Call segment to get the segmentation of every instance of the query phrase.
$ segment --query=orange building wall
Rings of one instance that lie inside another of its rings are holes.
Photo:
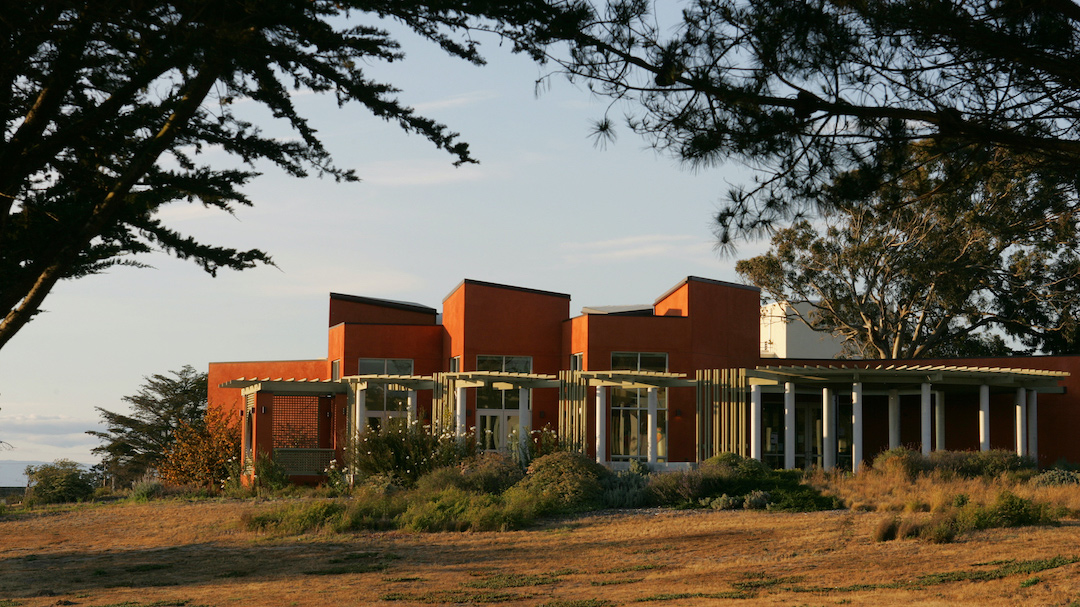
[[[341,323],[398,324],[434,325],[436,320],[436,312],[426,312],[402,309],[396,307],[343,299],[332,295],[330,299],[329,314],[329,326],[334,326]]]
[[[569,318],[569,296],[533,290],[495,285],[466,279],[444,300],[443,322],[449,342],[444,348],[446,358],[461,356],[461,371],[476,371],[476,360],[478,355],[531,356],[534,373],[554,374],[565,367],[562,355],[562,322]],[[558,390],[545,389],[532,392],[533,427],[539,429],[547,425],[556,426],[558,415]],[[467,424],[471,426],[476,424],[473,390],[470,390],[467,403]]]
[[[208,373],[208,400],[210,407],[229,412],[233,415],[243,410],[243,402],[240,389],[221,388],[219,384],[239,378],[250,378],[315,379],[328,380],[330,376],[329,363],[325,358],[315,360],[226,362],[210,363]]]

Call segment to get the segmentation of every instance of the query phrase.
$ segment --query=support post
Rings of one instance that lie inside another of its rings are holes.
[[[532,425],[530,389],[522,386],[519,390],[518,435],[522,455],[528,455],[528,449],[531,438],[531,423]]]
[[[1016,392],[1015,403],[1015,449],[1018,456],[1026,456],[1028,451],[1027,430],[1027,397],[1025,388],[1018,388]]]
[[[784,457],[784,469],[795,469],[795,384],[791,382],[785,383],[784,406],[784,430],[785,434]]]
[[[761,461],[763,457],[762,442],[762,391],[760,385],[751,385],[751,392],[750,448],[750,457]]]
[[[861,382],[854,382],[852,388],[852,420],[853,428],[852,459],[852,472],[857,474],[861,469],[863,458],[863,387]]]
[[[1027,454],[1038,463],[1038,448],[1037,393],[1034,389],[1027,390],[1027,429],[1028,445]]]
[[[417,404],[418,402],[418,394],[416,390],[409,390],[407,396],[408,401],[407,416],[407,420],[410,427],[418,418],[417,414],[418,410]]]
[[[596,388],[595,405],[596,421],[596,462],[604,464],[607,458],[607,447],[606,443],[608,414],[606,401],[607,391],[604,386],[598,385]]]
[[[464,439],[467,431],[466,400],[466,388],[462,387],[456,388],[455,401],[456,434],[459,439]]]
[[[836,425],[835,421],[836,415],[835,399],[833,390],[829,388],[823,388],[822,393],[822,402],[823,464],[824,470],[832,470],[836,467],[837,446]]]
[[[360,388],[355,390],[355,422],[356,436],[360,438],[367,430],[366,389]]]
[[[980,451],[990,451],[990,386],[985,384],[979,386],[979,429]]]
[[[900,398],[898,389],[890,389],[888,396],[889,449],[894,449],[898,448],[901,442],[900,405]]]
[[[935,429],[934,433],[935,445],[934,450],[945,450],[945,422],[944,393],[941,391],[934,391],[934,423]]]
[[[653,464],[657,463],[658,447],[658,388],[654,386],[647,389],[648,401],[648,463]]]
[[[931,384],[924,382],[921,386],[921,448],[921,453],[925,456],[929,456],[931,449]]]

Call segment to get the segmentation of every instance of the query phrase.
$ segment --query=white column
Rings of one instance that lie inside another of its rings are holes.
[[[366,401],[366,389],[361,388],[355,390],[355,409],[354,413],[355,417],[354,421],[357,437],[366,432],[367,428]]]
[[[760,385],[751,385],[751,392],[750,448],[750,457],[761,461],[763,456],[762,443],[762,391]]]
[[[658,387],[651,387],[647,389],[648,401],[648,463],[653,464],[657,462],[658,444],[657,430],[658,428],[657,412],[658,408]]]
[[[852,451],[853,473],[857,473],[860,471],[863,459],[863,405],[862,382],[854,382],[852,388],[852,408],[853,438]]]
[[[519,390],[519,439],[523,454],[528,453],[527,449],[531,438],[531,427],[532,419],[531,412],[530,389],[522,386]]]
[[[931,450],[931,386],[928,382],[921,384],[921,453],[924,455],[929,455]]]
[[[1015,445],[1016,453],[1020,456],[1027,455],[1028,448],[1027,433],[1027,418],[1026,414],[1027,404],[1026,390],[1023,388],[1018,388],[1016,392],[1015,403]]]
[[[1038,463],[1038,442],[1037,403],[1037,392],[1033,389],[1027,391],[1027,427],[1028,447],[1027,454]]]
[[[417,420],[417,413],[418,409],[417,405],[418,401],[418,394],[416,390],[409,390],[407,396],[408,400],[407,419],[410,426]]]
[[[466,401],[466,388],[462,387],[458,387],[456,391],[455,407],[456,429],[456,435],[460,438],[465,437],[467,430]]]
[[[607,394],[606,388],[598,385],[596,388],[595,407],[596,415],[596,461],[602,464],[606,462],[607,452],[606,440],[607,434],[607,423],[608,419],[606,398]]]
[[[900,402],[899,391],[896,389],[890,389],[888,397],[889,449],[899,448],[901,439],[900,408]]]
[[[822,414],[823,450],[823,468],[827,470],[835,469],[836,463],[837,448],[836,423],[835,425],[836,411],[834,393],[832,389],[828,388],[823,388],[822,393],[822,403],[823,409]]]
[[[785,383],[784,406],[784,430],[785,434],[784,461],[784,469],[795,469],[795,463],[795,383]]]
[[[935,430],[934,434],[935,442],[934,450],[945,450],[945,423],[944,394],[942,391],[934,391],[934,418]]]
[[[979,390],[979,429],[980,451],[990,451],[990,412],[989,408],[990,402],[990,389],[989,385],[980,385]]]

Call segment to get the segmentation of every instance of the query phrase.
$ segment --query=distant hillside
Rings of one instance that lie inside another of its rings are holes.
[[[0,487],[26,487],[26,478],[23,472],[27,466],[36,466],[49,462],[35,461],[0,460]]]

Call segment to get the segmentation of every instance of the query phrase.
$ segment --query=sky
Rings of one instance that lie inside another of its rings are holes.
[[[66,458],[91,465],[99,460],[90,450],[101,443],[85,431],[101,428],[96,407],[125,412],[122,396],[136,394],[145,377],[190,365],[205,371],[209,362],[325,358],[329,292],[418,302],[441,310],[443,297],[466,278],[571,294],[571,313],[585,306],[649,303],[688,275],[738,282],[734,261],[765,252],[767,242],[742,243],[733,257],[715,252],[712,217],[732,185],[749,182],[750,172],[735,163],[695,172],[652,150],[646,141],[623,128],[616,141],[598,149],[589,135],[590,122],[602,116],[610,102],[557,75],[537,94],[535,81],[552,71],[487,39],[482,47],[489,64],[480,68],[448,57],[424,41],[402,36],[406,61],[365,66],[365,73],[398,86],[400,100],[458,132],[481,163],[455,168],[449,155],[356,107],[340,108],[327,96],[298,93],[296,103],[317,129],[339,166],[354,168],[363,181],[344,185],[330,180],[292,178],[271,166],[258,165],[264,174],[244,189],[255,205],[231,215],[182,202],[165,208],[160,216],[170,227],[216,245],[267,250],[277,265],[209,276],[194,264],[156,253],[140,259],[153,269],[118,267],[98,275],[59,284],[44,302],[42,313],[0,350],[0,439],[11,447],[0,452],[0,486],[23,485],[25,464]],[[252,104],[250,116],[269,133],[290,137]],[[203,158],[210,164],[231,162],[223,153],[210,151]]]

